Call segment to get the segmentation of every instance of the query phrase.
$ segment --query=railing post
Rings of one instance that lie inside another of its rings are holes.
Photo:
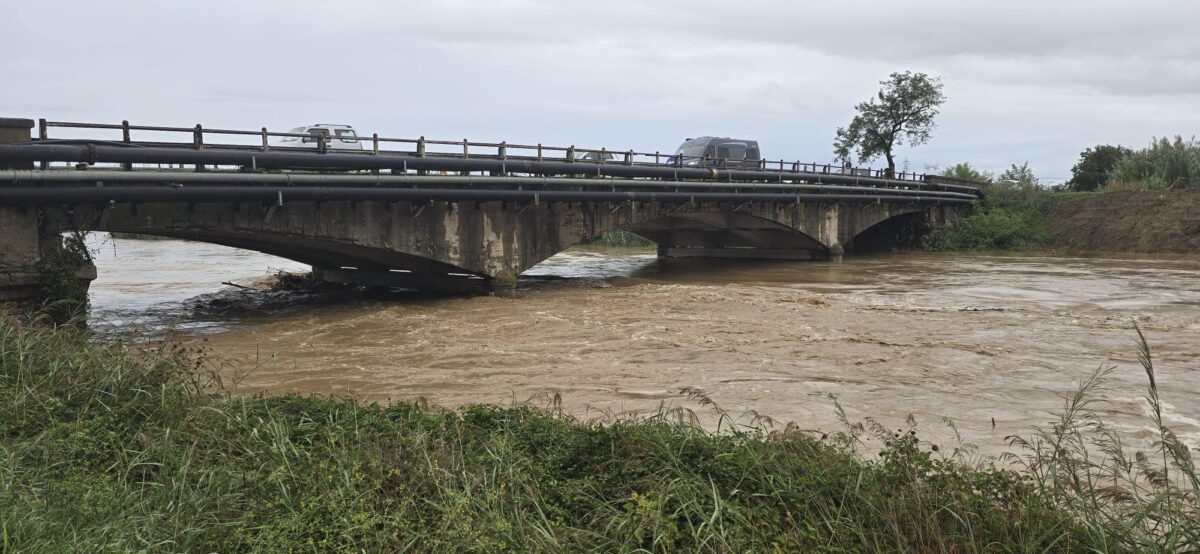
[[[469,144],[468,139],[464,138],[462,142],[463,146],[463,158],[464,160],[469,158]],[[463,176],[467,176],[470,175],[470,171],[462,171],[459,173]]]
[[[628,150],[626,154],[625,165],[630,166],[634,165],[633,164],[633,150]]]
[[[319,153],[324,154],[328,152],[327,135],[324,133],[318,133],[318,149]]]
[[[424,136],[421,136],[417,141],[416,152],[416,156],[423,159],[426,155],[426,140]],[[418,175],[427,175],[427,170],[423,169],[420,169],[417,171]]]
[[[506,141],[502,141],[498,148],[498,155],[499,159],[503,160],[507,160],[507,145]]]
[[[265,126],[261,128],[261,147],[263,151],[269,151],[269,135],[268,130]]]
[[[372,133],[372,151],[374,155],[379,155],[379,140],[378,133]]]
[[[656,150],[655,155],[655,165],[661,165],[660,158],[660,152]]]
[[[575,162],[575,146],[571,145],[566,149],[565,157],[567,162]]]
[[[131,142],[130,126],[128,120],[123,120],[121,126],[122,124],[122,142],[127,144]],[[133,167],[131,162],[122,164],[123,169],[127,171],[131,171]]]
[[[541,162],[543,159],[543,146],[540,142],[537,145],[537,161]]]
[[[201,149],[204,147],[203,136],[203,129],[201,124],[196,124],[193,130],[193,134],[194,148]],[[197,163],[195,166],[195,171],[200,172],[206,171],[203,163]]]
[[[38,119],[39,140],[44,141],[48,139],[48,129],[47,120],[43,118]],[[40,169],[45,170],[49,168],[49,161],[41,161],[39,164]]]
[[[605,164],[606,162],[607,155],[607,151],[605,147],[602,147],[600,151],[599,158],[598,162],[601,164]]]

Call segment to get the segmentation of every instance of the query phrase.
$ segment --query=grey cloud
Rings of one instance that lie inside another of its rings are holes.
[[[131,0],[105,3],[50,1],[9,5],[0,21],[0,73],[16,84],[2,95],[3,115],[252,127],[287,127],[317,119],[343,121],[388,135],[470,138],[661,150],[672,149],[682,137],[699,134],[749,135],[760,139],[768,156],[828,161],[834,129],[850,120],[854,104],[869,97],[888,72],[909,69],[943,75],[949,100],[931,144],[899,153],[915,168],[971,160],[993,170],[1029,160],[1040,176],[1065,177],[1079,150],[1097,143],[1144,144],[1153,134],[1194,133],[1200,122],[1195,105],[1200,87],[1200,42],[1194,39],[1200,4],[1172,2],[1021,1],[986,4],[959,0],[705,3],[692,0],[581,2],[546,0],[477,2],[291,1],[174,3]]]

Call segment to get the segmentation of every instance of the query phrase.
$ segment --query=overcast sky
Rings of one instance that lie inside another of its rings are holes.
[[[1153,137],[1200,131],[1200,1],[1008,0],[1002,2],[858,0],[832,2],[540,1],[421,2],[329,0],[325,2],[0,0],[0,116],[169,125],[282,129],[313,122],[344,123],[385,136],[508,141],[646,150],[673,150],[686,136],[717,135],[760,140],[765,157],[830,161],[835,128],[848,124],[855,104],[870,97],[889,72],[911,70],[944,77],[947,100],[930,144],[897,153],[914,171],[966,161],[993,172],[1027,160],[1038,176],[1054,182],[1067,177],[1081,149],[1100,143],[1142,146]]]

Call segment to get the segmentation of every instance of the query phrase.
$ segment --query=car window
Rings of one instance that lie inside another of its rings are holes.
[[[757,160],[761,159],[759,150],[755,145],[746,149],[745,160]]]
[[[303,142],[310,143],[315,142],[319,142],[317,137],[324,136],[328,138],[330,133],[329,133],[328,129],[320,128],[310,128],[306,131],[309,136],[303,138]]]
[[[342,140],[348,142],[355,142],[357,138],[355,131],[351,129],[336,129],[335,132],[336,136]]]

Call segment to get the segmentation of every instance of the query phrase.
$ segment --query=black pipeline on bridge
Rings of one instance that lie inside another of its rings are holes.
[[[620,152],[623,161],[605,162],[613,151],[525,145],[371,137],[371,150],[337,151],[322,146],[314,149],[282,148],[270,145],[269,137],[307,137],[298,134],[193,128],[48,122],[40,119],[38,139],[20,144],[0,145],[0,164],[39,164],[42,169],[0,171],[0,203],[37,204],[49,202],[261,200],[265,197],[333,200],[337,199],[491,201],[550,201],[629,200],[633,201],[904,202],[928,204],[966,204],[982,196],[977,186],[933,176],[906,174],[891,177],[879,171],[760,160],[752,162],[676,157],[668,164],[661,153]],[[121,141],[48,137],[48,128],[121,129]],[[131,137],[133,131],[190,133],[191,142],[134,142]],[[262,140],[258,145],[210,144],[212,136],[253,136]],[[380,144],[410,143],[414,151],[380,150]],[[461,152],[434,152],[431,146],[461,146]],[[579,152],[598,152],[597,161],[576,160]],[[190,171],[160,170],[162,165],[190,167]],[[494,147],[495,153],[478,153]],[[525,149],[530,155],[513,155]],[[54,163],[70,164],[60,169]]]

